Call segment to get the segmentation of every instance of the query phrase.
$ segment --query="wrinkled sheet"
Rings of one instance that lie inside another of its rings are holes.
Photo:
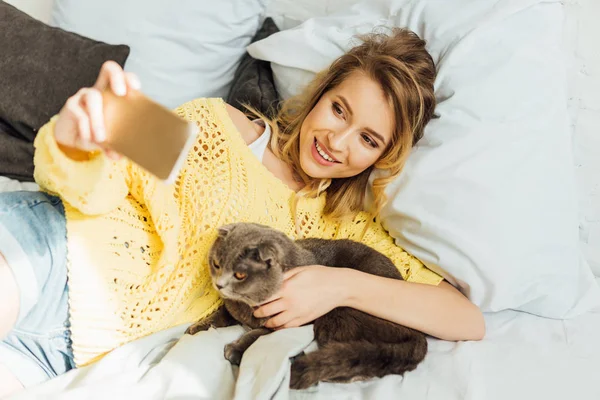
[[[375,399],[474,400],[536,399],[555,400],[573,399],[582,400],[600,400],[600,383],[597,378],[600,367],[600,307],[572,320],[551,320],[524,313],[509,311],[486,315],[487,334],[483,341],[458,343],[429,339],[429,352],[425,360],[416,370],[404,375],[348,384],[325,384],[303,391],[288,390],[290,357],[306,349],[314,349],[312,326],[279,331],[258,340],[246,353],[239,368],[231,366],[223,357],[223,346],[243,333],[238,326],[204,332],[191,336],[183,334],[187,326],[176,327],[133,342],[114,351],[96,364],[76,370],[17,395],[12,399],[173,399]]]

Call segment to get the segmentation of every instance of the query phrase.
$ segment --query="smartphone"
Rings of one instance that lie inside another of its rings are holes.
[[[130,88],[125,96],[116,96],[109,87],[103,93],[103,104],[105,121],[106,141],[106,146],[128,158],[158,178],[168,183],[173,183],[176,177],[197,137],[198,129],[195,123],[189,122],[180,117],[165,107],[153,101],[139,91]]]

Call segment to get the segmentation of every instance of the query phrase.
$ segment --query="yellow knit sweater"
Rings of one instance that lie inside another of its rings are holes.
[[[35,142],[35,179],[44,190],[59,195],[65,203],[68,238],[68,266],[70,317],[75,362],[79,366],[91,363],[118,346],[144,336],[179,324],[192,322],[213,312],[220,304],[219,296],[211,286],[206,257],[219,226],[234,222],[253,222],[268,225],[296,238],[291,206],[295,193],[266,169],[247,146],[228,115],[224,102],[219,99],[197,99],[178,108],[175,113],[198,124],[200,134],[175,184],[168,186],[127,160],[115,162],[100,154],[92,154],[87,161],[74,161],[63,154],[54,139],[55,117],[40,130]],[[322,216],[325,197],[314,199],[300,199],[297,209],[303,237],[360,239],[364,226],[372,217],[363,212],[353,221],[338,223]],[[390,257],[407,281],[438,284],[442,279],[394,244],[388,234],[378,225],[371,223],[362,241]]]

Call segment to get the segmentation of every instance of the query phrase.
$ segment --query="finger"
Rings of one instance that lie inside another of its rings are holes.
[[[112,150],[108,149],[104,149],[105,152],[108,158],[109,157],[111,159],[115,161],[119,161],[122,157],[120,154]]]
[[[305,324],[307,322],[303,322],[300,318],[296,318],[277,328],[276,329],[278,330],[283,329],[294,328],[299,327]]]
[[[275,315],[285,311],[286,307],[285,301],[281,299],[269,303],[258,308],[253,314],[257,318],[267,318]]]
[[[113,61],[108,61],[103,64],[96,82],[93,87],[101,92],[108,87],[118,96],[123,96],[126,94],[127,90],[125,74],[120,65]]]
[[[103,100],[101,92],[93,88],[86,91],[82,96],[82,104],[86,111],[89,118],[91,130],[91,141],[98,143],[103,143],[106,139],[103,109]]]
[[[272,329],[276,329],[283,326],[287,323],[292,321],[294,319],[293,318],[289,312],[285,311],[268,320],[265,324],[265,327]]]
[[[76,127],[76,134],[71,139],[72,143],[64,143],[66,145],[84,150],[88,150],[91,134],[89,119],[81,104],[81,96],[75,96],[67,101],[67,110],[73,117]]]
[[[281,290],[275,294],[271,297],[266,300],[259,305],[259,307],[261,307],[270,303],[278,300],[282,298],[282,290]]]
[[[141,88],[141,82],[137,76],[137,75],[131,72],[126,72],[125,74],[127,86],[136,90],[140,90]]]

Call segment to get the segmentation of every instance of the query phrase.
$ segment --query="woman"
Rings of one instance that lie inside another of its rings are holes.
[[[174,186],[165,186],[135,165],[104,148],[103,113],[100,92],[108,86],[119,96],[140,86],[137,78],[110,62],[104,65],[93,88],[84,88],[68,100],[59,114],[40,130],[35,143],[36,180],[47,193],[10,193],[0,196],[0,338],[0,379],[5,393],[43,381],[74,367],[91,363],[118,346],[148,334],[209,315],[220,303],[210,283],[205,256],[221,224],[244,221],[266,224],[295,237],[349,238],[362,241],[392,258],[406,281],[391,280],[351,270],[317,266],[294,269],[286,278],[280,294],[256,310],[256,317],[271,317],[267,326],[278,329],[303,325],[339,306],[349,306],[447,340],[480,340],[484,334],[483,314],[454,288],[396,245],[373,217],[385,202],[384,186],[397,176],[433,112],[435,67],[423,41],[407,30],[393,30],[391,35],[371,35],[321,73],[302,95],[284,104],[275,121],[258,125],[218,99],[199,99],[183,105],[175,112],[198,125],[200,134]],[[370,172],[377,167],[388,175],[374,181],[375,210],[371,213],[362,210]]]

